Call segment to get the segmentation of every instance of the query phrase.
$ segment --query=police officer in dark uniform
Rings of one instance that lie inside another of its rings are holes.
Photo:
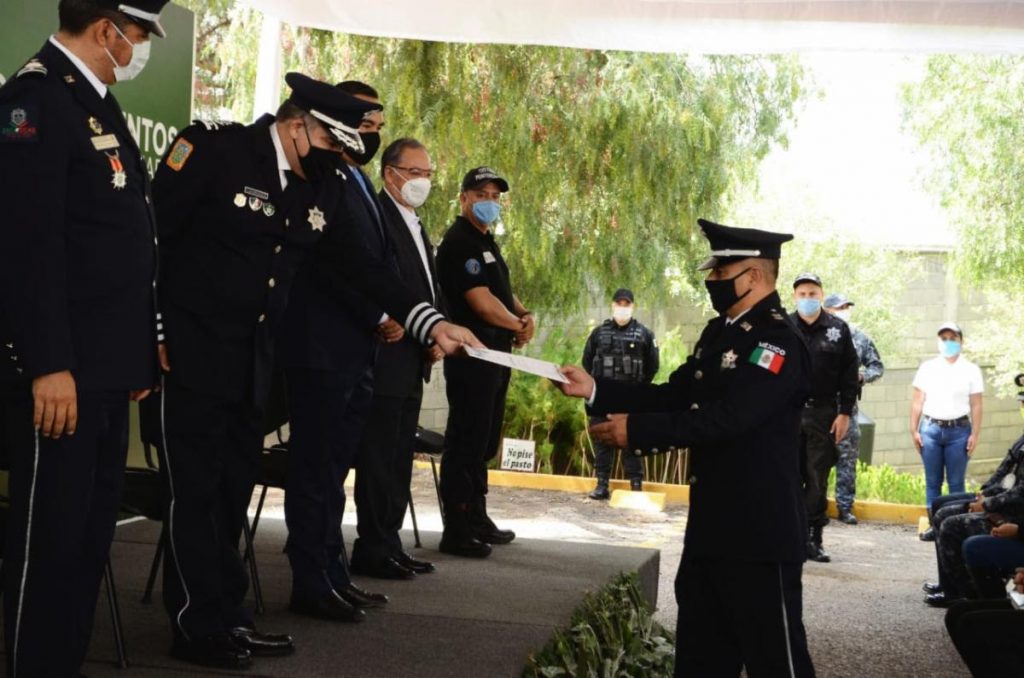
[[[583,355],[583,365],[594,378],[604,378],[641,383],[651,383],[659,368],[659,351],[653,332],[633,318],[634,298],[631,289],[619,288],[613,296],[612,318],[606,320],[592,332],[586,344]],[[614,457],[615,449],[596,441],[594,445],[597,485],[589,495],[592,499],[601,500],[610,498],[609,479]],[[624,455],[623,464],[633,492],[642,490],[643,470],[642,461],[633,455]],[[591,424],[603,421],[602,416],[591,420]]]
[[[838,444],[846,435],[859,391],[858,367],[859,361],[848,324],[822,309],[823,293],[821,280],[815,273],[802,273],[795,279],[793,285],[796,310],[790,317],[805,339],[812,355],[812,389],[804,410],[801,423],[805,493],[809,529],[806,548],[809,558],[817,562],[830,562],[830,557],[822,547],[823,528],[828,523],[826,494],[829,472],[838,460],[839,452]]]
[[[469,358],[450,358],[445,360],[444,369],[449,409],[441,471],[441,492],[445,515],[445,526],[440,548],[442,552],[468,557],[488,557],[492,544],[507,544],[515,538],[514,531],[498,529],[486,512],[487,464],[496,455],[500,441],[510,369]],[[509,190],[508,182],[488,167],[478,167],[467,173],[462,183],[460,197],[461,213],[446,233],[438,250],[437,267],[442,291],[454,320],[469,327],[488,348],[506,352],[531,340],[534,332],[534,318],[513,293],[508,268],[490,229],[500,217],[500,196]]]
[[[256,633],[250,612],[243,607],[248,581],[237,547],[251,495],[264,434],[264,416],[273,379],[275,335],[281,331],[290,288],[299,270],[326,274],[326,288],[340,295],[358,288],[405,321],[417,307],[423,332],[441,317],[407,290],[389,267],[370,253],[359,236],[353,237],[341,189],[341,150],[343,143],[355,144],[351,123],[375,108],[325,83],[292,72],[285,77],[292,93],[275,116],[265,115],[252,125],[196,124],[182,131],[161,163],[153,186],[163,247],[160,286],[167,328],[164,383],[156,415],[162,426],[160,445],[167,484],[169,540],[165,565],[164,600],[174,632],[173,654],[200,665],[239,668],[249,665],[253,654],[282,654],[293,649],[289,636]],[[324,605],[337,617],[356,618],[362,614],[339,597]]]
[[[561,386],[566,394],[589,399],[591,414],[610,413],[608,421],[591,427],[591,436],[640,456],[688,447],[692,455],[690,507],[681,566],[675,583],[679,610],[676,676],[738,676],[744,667],[750,676],[814,676],[803,627],[801,570],[805,555],[805,514],[801,493],[799,422],[811,381],[808,350],[785,313],[775,288],[781,244],[793,236],[750,229],[737,229],[702,220],[698,221],[712,248],[711,257],[700,269],[711,269],[705,283],[718,317],[709,322],[686,362],[671,375],[667,384],[647,385],[604,379],[595,380],[578,367],[562,368],[571,383]]]
[[[4,563],[4,610],[8,673],[12,676],[78,676],[88,648],[100,579],[108,556],[120,500],[127,449],[129,398],[143,398],[156,383],[155,230],[147,172],[140,151],[108,86],[137,75],[147,60],[150,34],[165,35],[158,17],[165,0],[63,0],[59,5],[60,31],[0,89],[0,202],[5,212],[0,224],[0,394],[10,474],[10,511]]]

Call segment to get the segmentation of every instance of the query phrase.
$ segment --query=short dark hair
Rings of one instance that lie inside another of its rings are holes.
[[[353,96],[360,95],[380,100],[378,92],[371,86],[363,82],[354,80],[349,80],[338,83],[336,87]]]
[[[381,177],[384,178],[385,168],[389,166],[395,167],[405,150],[410,149],[425,149],[425,145],[413,138],[399,138],[388,145],[383,152],[381,159]]]
[[[98,21],[106,19],[112,21],[117,27],[123,31],[125,25],[129,22],[129,18],[121,12],[102,8],[87,0],[60,0],[58,7],[58,14],[61,31],[72,36],[82,35],[90,26]]]
[[[284,101],[279,107],[275,115],[275,122],[284,122],[298,118],[302,118],[308,113],[299,107],[289,99]]]
[[[761,270],[768,276],[769,282],[773,283],[777,281],[779,273],[779,260],[775,259],[759,258],[760,266]]]

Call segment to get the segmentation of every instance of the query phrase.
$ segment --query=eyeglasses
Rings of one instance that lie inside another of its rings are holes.
[[[432,178],[435,170],[431,169],[425,169],[405,167],[394,165],[389,166],[395,169],[400,170],[409,174],[415,178]]]

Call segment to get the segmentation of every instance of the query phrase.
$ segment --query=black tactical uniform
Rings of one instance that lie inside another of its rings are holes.
[[[486,515],[486,496],[488,489],[488,464],[496,455],[500,446],[506,395],[511,374],[508,368],[466,357],[449,357],[443,362],[449,408],[441,473],[441,493],[445,511],[445,537],[442,541],[442,551],[463,536],[472,544],[475,534],[494,543],[510,541],[514,533],[498,530]],[[467,292],[478,287],[486,287],[511,313],[515,314],[515,303],[507,265],[491,231],[483,232],[464,216],[459,216],[445,234],[439,247],[436,260],[441,289],[454,322],[467,326],[490,349],[507,352],[513,347],[514,331],[490,325],[475,313],[465,298]],[[495,182],[504,191],[508,189],[508,184],[486,167],[469,172],[463,183],[463,190],[478,185],[476,177],[490,176],[478,183]],[[479,556],[489,553],[488,548],[479,548]]]
[[[583,355],[583,366],[593,377],[640,383],[651,383],[659,368],[659,351],[653,332],[633,318],[622,327],[613,319],[607,319],[590,334]],[[615,452],[612,446],[594,440],[595,464],[598,487],[595,492],[602,496],[606,495]],[[632,455],[626,455],[622,458],[626,473],[634,488],[638,489],[643,478],[643,465],[640,459]],[[601,418],[593,418],[590,423],[599,422]]]
[[[724,315],[709,321],[687,362],[673,373],[666,384],[642,385],[598,378],[591,414],[628,413],[628,452],[640,456],[688,447],[691,451],[690,504],[684,551],[675,587],[679,610],[676,676],[737,676],[744,665],[750,675],[814,676],[801,619],[802,598],[801,571],[805,555],[805,512],[802,499],[799,457],[799,426],[804,400],[809,390],[810,363],[806,347],[785,314],[777,294],[773,292],[731,323]],[[713,247],[711,267],[753,256],[778,259],[781,244],[792,237],[748,229],[735,229],[700,220],[700,224]]]
[[[53,39],[0,89],[0,202],[5,212],[0,224],[0,411],[4,414],[5,448],[10,469],[4,593],[5,632],[9,675],[26,676],[78,676],[88,648],[100,579],[107,559],[118,512],[127,451],[129,391],[152,388],[156,380],[156,318],[153,292],[156,257],[154,218],[150,206],[149,179],[140,151],[111,92],[102,93]],[[33,431],[33,379],[69,370],[75,381],[78,413],[77,432],[53,440]],[[133,2],[157,14],[164,2]]]
[[[830,429],[838,414],[852,416],[859,390],[858,369],[859,361],[852,339],[849,324],[821,309],[817,319],[808,325],[795,311],[790,317],[806,341],[812,357],[812,388],[802,416],[801,437],[805,493],[809,530],[807,547],[809,557],[819,562],[827,562],[831,559],[822,547],[822,531],[827,522],[827,488],[829,472],[838,460],[839,450]],[[821,286],[820,280],[813,274],[801,274],[794,283],[794,288],[804,282],[811,282]]]

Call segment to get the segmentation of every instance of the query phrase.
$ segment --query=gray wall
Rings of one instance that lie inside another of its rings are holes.
[[[882,379],[865,387],[861,405],[862,411],[876,421],[873,464],[886,463],[902,471],[921,472],[920,458],[912,444],[909,428],[909,415],[912,392],[911,382],[920,361],[935,355],[936,328],[944,320],[955,319],[965,327],[965,355],[970,358],[971,327],[986,313],[983,297],[974,291],[960,289],[948,271],[946,254],[941,252],[907,253],[921,258],[921,275],[905,282],[899,293],[901,308],[912,309],[904,319],[905,333],[900,337],[895,355],[882,355],[887,371]],[[968,467],[968,476],[982,481],[998,463],[1009,447],[1024,431],[1016,399],[994,397],[988,367],[981,365],[986,378],[986,391],[983,408],[983,425],[979,448]],[[707,319],[702,309],[689,307],[670,307],[651,312],[643,308],[642,300],[636,317],[660,336],[672,328],[682,326],[684,343],[691,349]],[[447,406],[441,369],[437,366],[430,384],[426,386],[420,424],[443,432],[447,414]],[[601,306],[563,321],[583,328],[608,316],[609,307]],[[554,320],[540,318],[541,325]],[[786,290],[780,287],[786,304]]]

